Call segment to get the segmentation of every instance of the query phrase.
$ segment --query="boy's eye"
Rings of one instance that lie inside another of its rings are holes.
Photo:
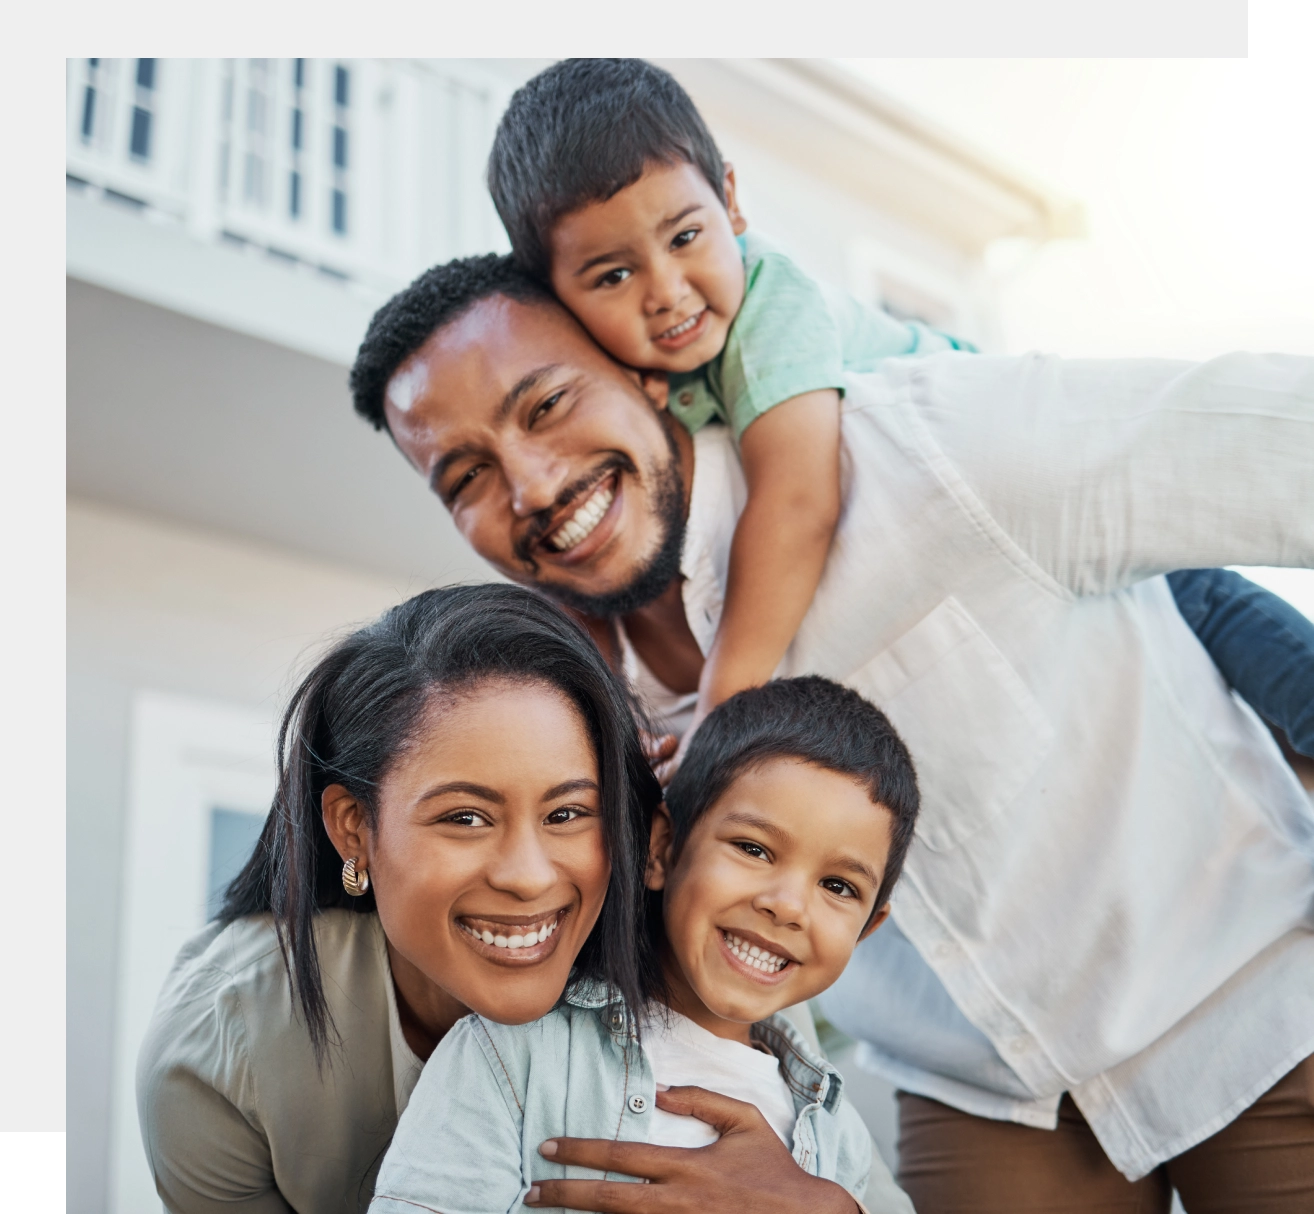
[[[837,878],[827,878],[822,880],[821,885],[830,892],[840,897],[855,898],[859,897],[858,891],[848,882]]]
[[[616,286],[631,276],[632,272],[628,268],[617,267],[604,274],[596,281],[595,285],[601,287]]]
[[[549,813],[545,819],[545,824],[553,825],[564,824],[584,816],[584,811],[578,807],[564,806]]]
[[[529,419],[529,426],[531,427],[560,402],[564,394],[564,389],[555,393],[538,405],[532,412]]]
[[[681,232],[674,237],[671,243],[672,249],[678,249],[684,247],[693,241],[698,234],[698,228],[690,228]]]
[[[760,845],[749,841],[737,841],[734,845],[748,855],[754,858],[769,858],[766,849]]]

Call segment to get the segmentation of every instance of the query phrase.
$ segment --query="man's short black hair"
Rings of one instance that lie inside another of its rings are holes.
[[[885,906],[902,869],[913,835],[919,807],[917,780],[911,756],[885,714],[855,691],[817,675],[778,680],[739,693],[719,705],[702,723],[665,795],[672,820],[675,854],[679,855],[695,824],[744,771],[774,758],[793,758],[848,776],[863,785],[874,805],[884,806],[891,816],[891,845],[874,909]]]
[[[406,288],[395,295],[374,314],[351,371],[349,381],[355,410],[380,430],[386,427],[384,405],[386,386],[401,365],[427,342],[431,334],[457,320],[479,301],[500,294],[523,303],[556,301],[546,288],[519,268],[508,255],[486,254],[447,262],[425,272]]]
[[[669,73],[641,59],[566,59],[544,70],[515,92],[498,126],[488,166],[488,187],[510,238],[514,256],[529,272],[546,281],[550,270],[548,244],[551,229],[561,217],[589,203],[607,199],[638,180],[649,164],[686,162],[698,168],[724,204],[724,160],[691,99]]]

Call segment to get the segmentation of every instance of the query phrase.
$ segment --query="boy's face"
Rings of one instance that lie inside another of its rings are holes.
[[[650,165],[637,182],[604,201],[589,204],[557,221],[550,238],[551,280],[557,295],[591,334],[614,357],[632,367],[673,372],[694,370],[719,354],[744,296],[745,280],[742,258],[735,236],[747,227],[735,203],[733,170],[726,168],[726,205],[695,166],[682,162]]]
[[[664,923],[674,966],[667,963],[673,1007],[719,1035],[726,1035],[724,1020],[745,1026],[824,991],[839,977],[858,942],[883,922],[889,908],[871,914],[889,853],[891,817],[855,779],[794,759],[779,758],[745,771],[695,825],[676,863],[671,862],[669,818],[662,812],[654,825],[647,885],[664,891]]]

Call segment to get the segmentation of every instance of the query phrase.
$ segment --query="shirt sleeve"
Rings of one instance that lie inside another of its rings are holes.
[[[488,1060],[488,1036],[477,1016],[468,1016],[452,1028],[429,1059],[400,1120],[376,1182],[370,1214],[414,1214],[417,1208],[441,1214],[503,1214],[519,1207],[529,1187],[523,1176],[522,1144],[519,1136],[524,1117],[506,1077],[498,1078]]]
[[[269,1141],[243,1113],[235,1101],[234,1086],[241,1088],[246,1067],[245,1043],[233,1040],[231,1022],[227,1032],[212,1008],[199,1001],[175,1006],[152,1024],[139,1059],[137,1078],[139,1116],[146,1155],[165,1209],[175,1214],[291,1214],[291,1208],[277,1189]]]
[[[910,406],[910,438],[961,503],[1001,544],[1075,594],[1101,594],[1171,570],[1233,564],[1310,567],[1314,560],[1314,359],[1280,355],[1234,354],[1198,364],[1156,360],[1077,361],[1037,355],[1014,358],[944,355],[889,364],[873,399],[888,391]]]
[[[756,418],[783,401],[811,391],[844,388],[844,362],[841,334],[819,286],[782,254],[766,249],[748,257],[745,296],[719,359],[708,367],[708,379],[737,440]]]

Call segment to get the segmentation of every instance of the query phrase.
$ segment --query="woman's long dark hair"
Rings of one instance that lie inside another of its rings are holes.
[[[600,777],[601,822],[612,874],[604,907],[576,962],[576,977],[599,980],[636,1009],[656,979],[642,929],[643,878],[651,816],[662,795],[645,758],[629,696],[585,631],[557,607],[535,593],[513,586],[490,584],[433,590],[417,595],[335,645],[301,682],[285,712],[278,735],[278,783],[272,807],[252,857],[228,888],[218,918],[223,924],[257,912],[273,914],[291,987],[319,1060],[335,1037],[317,956],[314,921],[317,912],[334,906],[363,913],[375,910],[373,893],[351,898],[341,885],[342,860],[331,843],[322,821],[321,796],[327,786],[340,783],[361,803],[372,826],[380,782],[426,720],[426,709],[436,693],[465,690],[491,678],[541,682],[565,694],[579,710],[595,749]]]

